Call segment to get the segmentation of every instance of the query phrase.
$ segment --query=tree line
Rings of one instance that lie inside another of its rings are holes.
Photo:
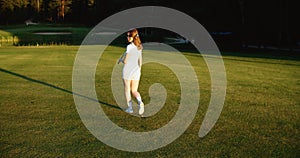
[[[30,20],[42,22],[64,23],[82,23],[86,24],[90,23],[94,23],[95,21],[88,22],[91,14],[97,15],[96,10],[102,10],[102,8],[99,8],[98,2],[101,2],[98,0],[0,0],[0,8],[1,8],[0,12],[1,24],[15,24],[22,23],[26,20]],[[98,20],[101,18],[100,16]]]
[[[159,0],[147,0],[143,1],[133,0],[0,0],[0,24],[5,25],[22,23],[26,20],[31,19],[37,21],[44,22],[67,23],[76,23],[80,24],[93,25],[112,14],[132,7],[150,5],[165,5],[174,3],[170,0],[166,0],[162,2]]]

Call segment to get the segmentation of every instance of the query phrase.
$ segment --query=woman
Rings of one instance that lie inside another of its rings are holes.
[[[123,61],[124,64],[122,77],[123,79],[125,92],[125,96],[127,103],[128,107],[126,110],[127,113],[133,113],[132,105],[131,94],[136,98],[139,106],[139,113],[141,116],[144,112],[144,104],[142,101],[140,93],[138,91],[139,82],[141,74],[142,58],[142,51],[143,47],[137,29],[133,29],[127,32],[127,39],[130,44],[127,45],[126,52]]]

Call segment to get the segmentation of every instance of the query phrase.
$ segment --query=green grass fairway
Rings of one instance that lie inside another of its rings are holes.
[[[191,62],[198,77],[200,88],[200,104],[195,118],[185,133],[169,145],[153,151],[136,153],[117,150],[103,143],[93,136],[81,121],[74,102],[72,92],[72,70],[78,46],[41,46],[39,47],[0,47],[0,157],[173,157],[300,157],[300,72],[300,58],[284,58],[268,55],[255,56],[250,53],[246,54],[241,53],[237,55],[229,54],[223,56],[227,75],[227,93],[224,107],[220,117],[212,130],[203,138],[198,138],[198,133],[210,100],[210,78],[208,69],[201,55],[183,52],[187,59]],[[143,66],[141,82],[139,89],[146,104],[150,101],[148,90],[151,85],[158,82],[164,85],[167,90],[168,95],[165,106],[154,116],[144,119],[129,115],[117,108],[112,94],[110,85],[112,68],[125,48],[110,46],[106,50],[98,64],[95,80],[95,85],[99,101],[106,104],[101,105],[109,118],[121,127],[133,131],[148,131],[160,128],[168,123],[176,113],[180,100],[180,87],[174,73],[165,66],[153,63],[148,63]]]
[[[37,25],[32,25],[28,26],[24,25],[2,26],[0,26],[0,46],[10,46],[15,45],[20,46],[53,45],[80,45],[82,41],[91,28],[86,27],[74,26],[60,25],[42,24]]]

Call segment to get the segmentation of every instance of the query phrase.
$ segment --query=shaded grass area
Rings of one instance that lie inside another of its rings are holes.
[[[183,52],[187,59],[191,62],[198,77],[200,88],[200,104],[195,118],[183,135],[167,146],[150,152],[136,153],[121,151],[108,146],[95,138],[85,127],[81,121],[74,103],[72,93],[72,68],[76,53],[79,47],[75,46],[49,46],[45,47],[0,47],[0,122],[1,126],[0,135],[0,157],[135,157],[299,157],[300,139],[299,135],[300,91],[300,64],[299,59],[273,58],[267,55],[259,57],[248,55],[243,57],[227,54],[223,57],[227,75],[227,93],[224,108],[218,121],[210,133],[203,138],[198,138],[198,132],[210,99],[210,78],[208,69],[201,55]],[[110,77],[113,66],[125,48],[110,46],[106,50],[98,64],[95,81],[98,98],[103,109],[110,119],[121,127],[134,131],[147,131],[159,128],[166,124],[171,120],[179,105],[180,91],[176,77],[172,71],[165,66],[153,63],[148,63],[143,66],[140,91],[146,103],[150,101],[148,90],[150,85],[157,82],[163,84],[168,91],[168,95],[165,106],[154,116],[144,119],[131,116],[118,109],[110,89]]]

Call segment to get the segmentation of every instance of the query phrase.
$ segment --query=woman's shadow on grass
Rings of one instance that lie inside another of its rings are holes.
[[[71,94],[75,95],[91,100],[110,107],[122,110],[119,106],[113,105],[96,99],[76,93],[66,89],[50,84],[46,82],[37,80],[20,74],[13,72],[0,68],[0,71],[8,74],[16,76],[29,81],[43,85],[49,87],[65,92]]]

